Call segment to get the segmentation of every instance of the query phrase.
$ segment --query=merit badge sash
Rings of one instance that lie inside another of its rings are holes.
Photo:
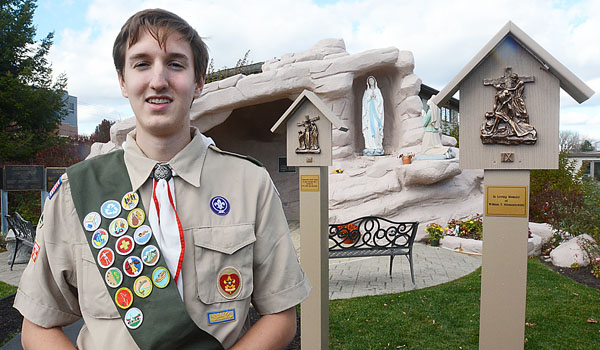
[[[142,349],[223,349],[222,345],[211,335],[197,327],[188,314],[179,294],[175,283],[153,235],[138,193],[133,192],[124,161],[124,151],[118,150],[75,165],[67,169],[74,204],[96,263],[110,296],[117,307],[123,321],[138,346]]]

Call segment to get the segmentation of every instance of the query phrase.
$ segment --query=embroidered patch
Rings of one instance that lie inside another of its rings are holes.
[[[109,231],[112,236],[118,237],[124,234],[128,230],[129,226],[127,222],[128,221],[123,218],[116,218],[110,223],[109,227]]]
[[[214,312],[209,312],[208,315],[208,324],[210,325],[227,322],[236,320],[236,316],[235,309],[231,309],[227,310]]]
[[[148,266],[154,266],[158,262],[160,255],[159,251],[157,247],[153,245],[149,245],[142,250],[141,257],[143,261],[144,264]]]
[[[83,221],[83,225],[86,230],[89,231],[95,231],[100,226],[101,222],[101,217],[99,213],[95,212],[89,212],[85,217]]]
[[[32,248],[31,260],[35,263],[39,254],[40,248],[39,243],[38,245],[37,239],[34,243],[33,250]]]
[[[152,291],[152,283],[149,277],[145,276],[139,276],[135,281],[133,286],[134,292],[138,297],[145,298],[149,296]]]
[[[110,248],[103,248],[99,253],[97,257],[98,263],[102,268],[107,268],[111,266],[114,262],[115,258],[114,251]]]
[[[116,267],[112,267],[106,271],[105,276],[105,280],[107,284],[108,285],[113,288],[116,288],[120,286],[123,280],[123,275],[121,271]]]
[[[127,221],[130,227],[135,228],[137,228],[142,225],[145,219],[145,215],[144,211],[140,208],[135,208],[130,212],[128,216]]]
[[[123,287],[116,291],[114,298],[115,298],[115,302],[117,306],[123,309],[126,309],[130,307],[133,302],[133,295],[130,289],[126,288],[127,287]]]
[[[42,213],[38,222],[37,229],[41,229],[43,227],[44,221],[44,217],[43,213]]]
[[[124,261],[123,266],[123,270],[126,275],[133,278],[138,276],[141,274],[143,267],[142,261],[137,257],[135,256],[130,256]]]
[[[218,215],[227,215],[230,210],[230,205],[226,198],[225,198],[221,196],[216,196],[212,198],[210,202],[210,206],[213,212]]]
[[[59,177],[59,178],[55,184],[49,192],[48,195],[48,199],[52,199],[52,198],[60,186],[61,186],[62,182],[62,177]]]
[[[118,238],[115,245],[115,249],[118,254],[123,255],[129,255],[133,250],[135,246],[134,241],[132,237],[127,235],[125,235],[119,238]]]
[[[152,274],[152,280],[155,286],[159,288],[164,288],[169,284],[170,278],[170,274],[168,270],[164,267],[160,266],[156,268],[155,268]]]
[[[127,327],[131,329],[134,329],[139,328],[143,321],[143,314],[141,310],[137,308],[134,307],[127,311],[126,315],[125,313],[124,321]]]
[[[97,230],[93,233],[92,240],[92,245],[94,248],[99,249],[103,248],[107,243],[109,239],[109,235],[107,231],[101,228]]]
[[[104,202],[101,207],[101,213],[105,218],[110,219],[116,218],[120,213],[121,211],[121,206],[118,201],[114,200],[109,200],[105,202]]]
[[[139,195],[135,192],[127,192],[123,197],[121,201],[121,205],[123,209],[128,210],[128,211],[134,209],[137,205],[139,201]]]
[[[238,296],[241,290],[242,286],[242,280],[241,275],[239,271],[233,267],[227,267],[222,269],[218,276],[217,280],[218,288],[219,293],[226,299],[232,299]]]
[[[152,235],[152,231],[149,225],[142,225],[135,230],[134,237],[135,243],[139,245],[143,245],[149,242],[150,239]]]

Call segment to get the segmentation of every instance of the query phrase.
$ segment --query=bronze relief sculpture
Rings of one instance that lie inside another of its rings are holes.
[[[483,83],[486,86],[493,86],[496,90],[492,112],[486,112],[485,117],[486,121],[481,127],[481,139],[483,144],[505,144],[509,145],[520,144],[535,144],[537,140],[537,132],[535,128],[529,124],[529,117],[525,103],[524,94],[525,83],[533,83],[536,77],[530,76],[519,76],[515,73],[512,73],[512,67],[506,67],[504,76],[494,79],[485,79]]]
[[[311,119],[309,115],[305,115],[305,120],[297,124],[297,126],[304,129],[298,131],[298,135],[299,145],[297,149],[296,148],[296,153],[315,153],[317,154],[321,152],[318,140],[318,128],[315,122],[320,119],[319,115]]]

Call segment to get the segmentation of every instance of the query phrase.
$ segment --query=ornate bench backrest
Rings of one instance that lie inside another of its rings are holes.
[[[19,213],[15,212],[12,216],[8,214],[6,217],[9,225],[13,230],[16,238],[27,241],[34,242],[36,233],[31,223],[27,220],[23,219]]]
[[[359,250],[363,249],[368,250],[390,248],[410,248],[414,241],[417,232],[418,222],[396,222],[382,218],[373,216],[366,216],[341,224],[329,224],[329,251],[344,250]]]

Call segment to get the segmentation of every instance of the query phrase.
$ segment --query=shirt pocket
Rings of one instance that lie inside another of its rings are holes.
[[[114,319],[121,318],[107,290],[103,277],[100,273],[91,253],[89,257],[83,254],[82,259],[83,268],[82,285],[78,287],[80,306],[82,314],[87,314],[94,318],[101,319]]]
[[[205,304],[211,304],[243,300],[249,298],[253,291],[253,250],[256,239],[253,224],[243,224],[243,225],[197,228],[193,229],[196,276],[198,298]]]

